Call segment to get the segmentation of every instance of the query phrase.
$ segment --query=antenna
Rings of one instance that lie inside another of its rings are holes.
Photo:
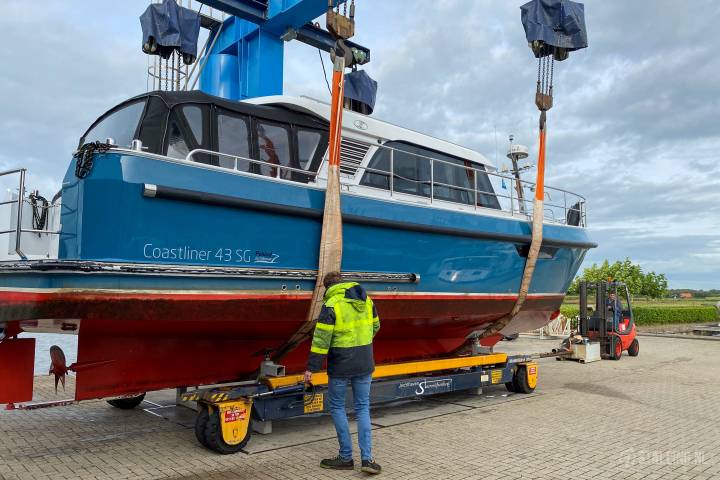
[[[521,177],[520,173],[533,167],[531,164],[527,165],[519,166],[520,162],[528,157],[528,147],[526,146],[514,143],[514,135],[510,133],[508,151],[506,156],[511,160],[512,164],[511,174],[515,177],[515,188],[518,198],[519,209],[520,213],[526,213],[526,199],[525,201]]]
[[[497,167],[498,164],[498,151],[497,134],[497,130],[496,125],[497,124],[493,123],[494,131],[495,155],[494,158],[494,162]]]

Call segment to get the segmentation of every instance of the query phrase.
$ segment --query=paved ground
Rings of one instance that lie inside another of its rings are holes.
[[[582,365],[545,359],[541,365],[539,386],[534,395],[507,395],[503,388],[488,389],[483,396],[455,395],[373,410],[375,453],[384,470],[382,477],[397,479],[567,479],[720,479],[720,342],[642,336],[640,357]],[[193,419],[188,410],[171,407],[168,393],[155,393],[143,406],[147,410],[119,411],[101,402],[30,412],[0,412],[0,479],[42,478],[55,480],[75,478],[332,479],[365,477],[361,472],[330,472],[319,469],[318,459],[335,454],[337,446],[328,417],[297,419],[275,424],[275,434],[253,437],[246,453],[222,457],[199,447],[189,426]],[[515,342],[501,344],[499,350],[514,352],[546,351],[555,345],[555,341],[522,338]],[[42,379],[37,392],[47,396],[50,383]]]

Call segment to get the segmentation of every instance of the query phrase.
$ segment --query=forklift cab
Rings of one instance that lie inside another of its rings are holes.
[[[621,282],[592,282],[580,281],[580,304],[579,333],[590,340],[599,342],[601,347],[601,354],[615,360],[619,360],[623,351],[628,351],[629,356],[636,356],[639,352],[639,344],[636,337],[636,328],[627,285]],[[594,308],[589,308],[588,299],[593,299]]]

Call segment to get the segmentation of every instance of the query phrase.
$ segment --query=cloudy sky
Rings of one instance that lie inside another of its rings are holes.
[[[714,33],[720,21],[720,1],[696,0],[689,4],[675,0],[585,0],[590,48],[572,55],[568,61],[556,65],[555,106],[549,115],[547,183],[586,195],[591,233],[600,246],[589,254],[588,262],[630,258],[649,270],[666,273],[673,288],[720,288],[720,37]],[[379,83],[377,117],[476,149],[502,165],[510,132],[536,155],[537,113],[533,103],[536,64],[526,44],[519,18],[520,1],[462,0],[357,0],[357,41],[371,48],[373,61],[366,69]],[[35,2],[4,0],[0,28],[0,170],[22,165],[30,169],[29,185],[51,195],[57,190],[79,136],[98,115],[119,101],[146,90],[146,58],[139,50],[141,37],[138,17],[149,1],[76,0]],[[301,44],[286,45],[285,92],[324,98],[328,96],[317,51]]]

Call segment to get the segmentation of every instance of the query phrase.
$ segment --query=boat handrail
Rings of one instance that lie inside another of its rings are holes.
[[[516,195],[516,188],[511,185],[519,185],[521,190],[526,188],[534,193],[536,186],[536,182],[528,181],[511,176],[489,171],[484,168],[478,168],[469,161],[462,165],[445,160],[384,145],[372,145],[378,149],[386,149],[390,151],[390,170],[383,170],[360,166],[358,170],[389,176],[389,189],[391,197],[396,193],[400,193],[394,187],[394,179],[398,178],[415,184],[430,184],[430,203],[437,199],[434,193],[436,186],[471,192],[475,199],[475,208],[488,208],[478,204],[479,196],[484,195],[507,199],[510,204],[510,208],[506,209],[501,206],[500,210],[508,212],[513,216],[517,214],[532,218],[533,197],[527,198],[523,195]],[[585,206],[587,200],[583,196],[567,190],[545,185],[545,195],[544,210],[550,209],[550,215],[544,212],[544,217],[556,223],[568,224],[568,217],[570,212],[575,212],[578,216],[578,226],[587,227]],[[403,154],[426,159],[430,161],[430,180],[415,180],[403,177],[396,173],[394,160],[395,150]],[[473,172],[473,188],[463,187],[459,185],[446,184],[435,180],[435,163]],[[507,181],[510,185],[510,195],[503,194],[498,191],[490,192],[479,189],[477,180],[479,175],[486,175],[499,178],[501,182]],[[564,203],[552,203],[553,193],[561,194]],[[559,220],[552,208],[562,209],[563,219]],[[464,204],[463,202],[448,201],[455,203]]]
[[[198,149],[194,149],[188,153],[185,159],[187,161],[198,162],[192,158],[197,154],[203,154],[229,158],[234,160],[234,165],[231,169],[238,170],[238,161],[242,161],[271,167],[277,169],[274,178],[281,178],[281,171],[285,170],[298,173],[310,177],[316,177],[318,174],[314,172],[278,164],[261,160],[244,157],[205,149],[199,148]]]
[[[483,167],[479,168],[468,160],[462,165],[445,160],[384,145],[371,145],[377,149],[386,149],[390,151],[390,170],[377,169],[366,166],[354,166],[357,172],[374,173],[389,177],[389,188],[380,190],[389,191],[390,197],[406,193],[395,189],[395,181],[400,180],[416,184],[428,185],[430,189],[428,196],[420,195],[421,198],[429,198],[431,205],[437,200],[465,205],[469,203],[438,198],[435,192],[437,187],[469,192],[474,199],[474,210],[481,208],[491,208],[509,213],[513,216],[519,215],[531,219],[534,200],[531,194],[529,199],[522,193],[527,188],[531,193],[535,191],[536,183],[511,176],[489,171]],[[583,196],[563,189],[546,185],[543,216],[551,222],[568,225],[570,213],[574,212],[577,217],[577,226],[585,227],[587,223],[585,206],[586,200]],[[184,160],[197,162],[194,157],[200,154],[229,158],[233,160],[233,165],[225,168],[238,170],[238,163],[242,161],[275,169],[271,177],[282,179],[283,170],[297,173],[309,178],[317,178],[319,173],[246,157],[199,148],[189,152]],[[430,180],[417,180],[405,177],[395,171],[395,150],[403,154],[426,159],[430,162]],[[467,187],[440,182],[435,179],[436,164],[459,169],[466,173],[472,172],[472,187]],[[498,191],[487,191],[478,185],[478,177],[483,175],[498,178],[503,185],[508,182],[509,195]],[[481,201],[483,196],[491,196],[508,202],[510,207],[501,205],[497,208],[484,206]],[[562,197],[562,203],[553,203],[556,195]],[[368,188],[379,188],[369,185],[361,185]],[[561,210],[563,219],[558,218]]]
[[[15,228],[0,231],[0,235],[15,233],[15,253],[23,260],[27,260],[27,256],[23,252],[21,247],[22,233],[51,234],[58,234],[61,232],[42,229],[28,229],[22,228],[23,212],[23,208],[25,200],[25,181],[27,169],[22,168],[0,172],[0,178],[9,175],[19,174],[18,196],[16,200],[9,200],[0,202],[0,206],[9,205],[16,205],[15,224]],[[50,204],[46,206],[36,205],[37,208],[44,208],[48,210],[54,206]]]

